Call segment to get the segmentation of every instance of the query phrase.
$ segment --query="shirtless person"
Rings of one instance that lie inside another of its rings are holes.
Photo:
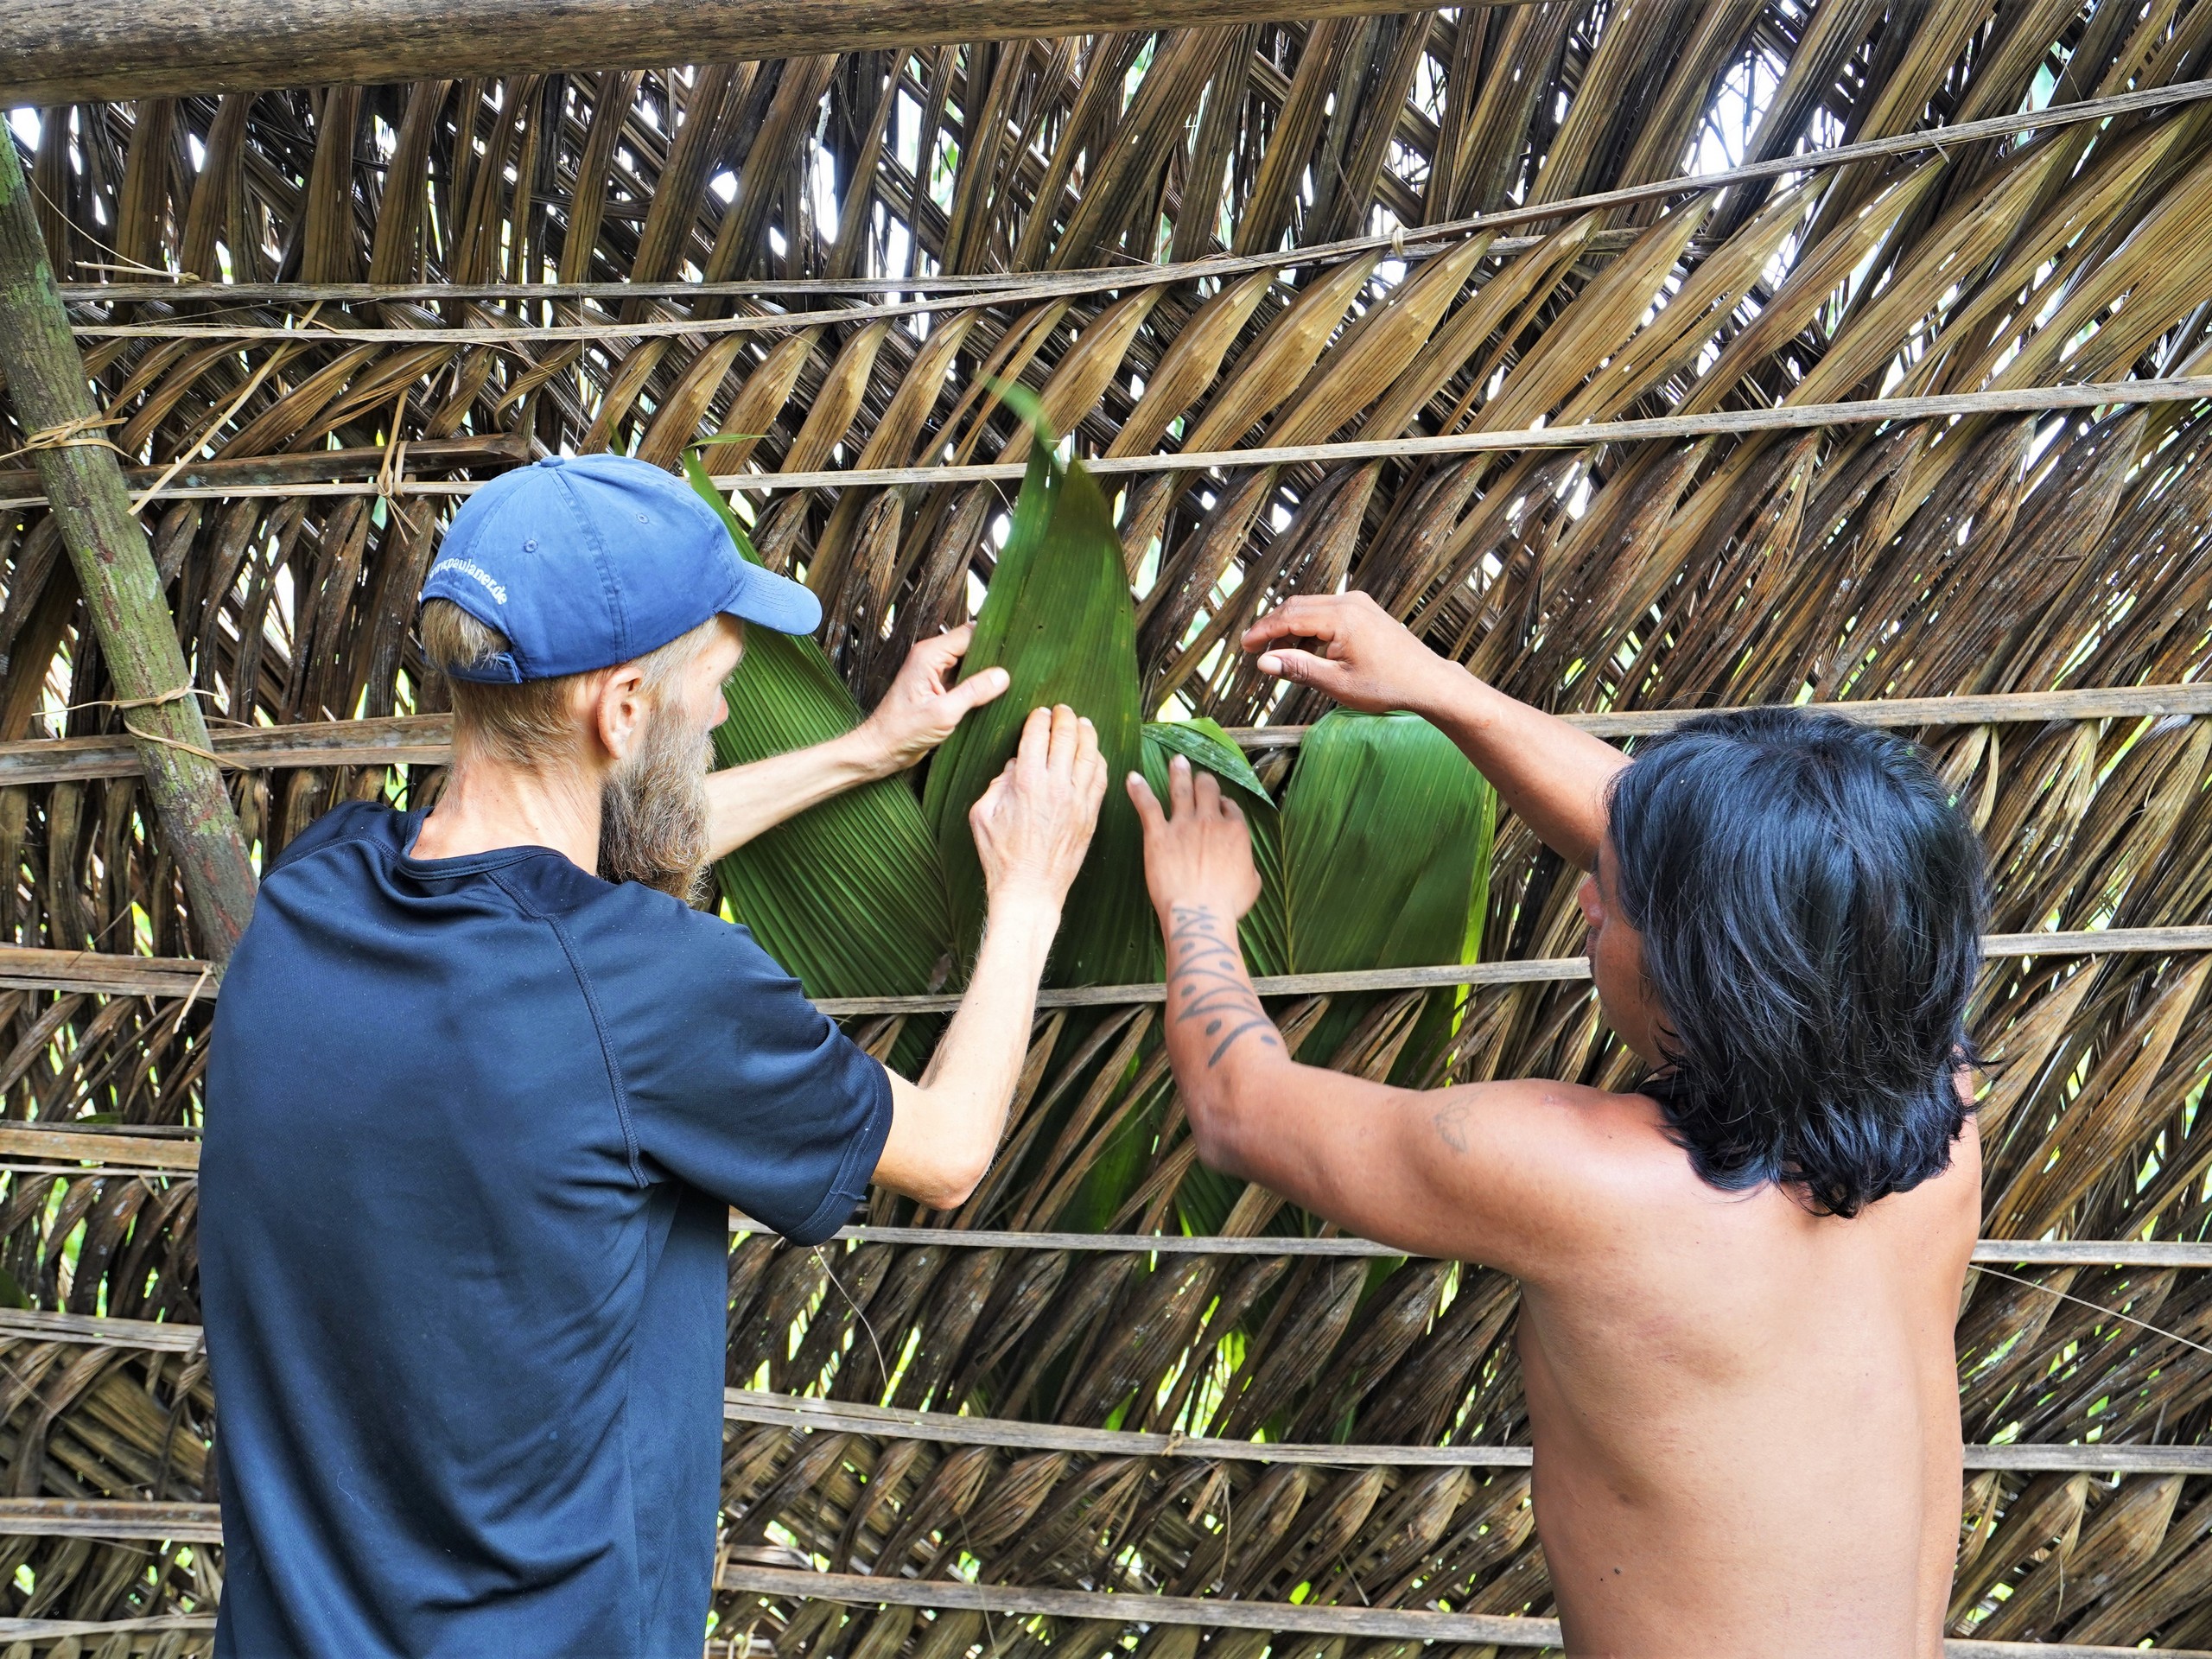
[[[1166,810],[1134,775],[1151,892],[1168,942],[1168,1046],[1201,1158],[1360,1234],[1418,1254],[1494,1264],[1522,1281],[1519,1345],[1535,1444],[1535,1509],[1570,1654],[1636,1659],[1807,1655],[1934,1659],[1961,1516],[1961,1448],[1952,1331],[1979,1219],[1979,1143],[1962,1096],[1963,1013],[1978,964],[1984,887],[1978,842],[1910,745],[1837,718],[1783,710],[1700,719],[1627,760],[1611,747],[1498,692],[1432,652],[1363,594],[1291,600],[1244,636],[1264,671],[1318,689],[1354,709],[1416,711],[1452,737],[1541,840],[1579,868],[1593,979],[1607,1017],[1655,1073],[1636,1094],[1529,1079],[1414,1092],[1292,1063],[1250,988],[1235,927],[1260,890],[1241,816],[1210,779],[1174,760]]]

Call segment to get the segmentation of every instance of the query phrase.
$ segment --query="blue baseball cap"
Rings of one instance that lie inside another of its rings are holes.
[[[717,513],[683,480],[634,457],[600,454],[549,458],[499,476],[470,496],[451,521],[420,597],[448,601],[507,639],[511,647],[458,677],[485,683],[516,683],[607,668],[655,651],[721,613],[790,634],[810,634],[822,620],[819,601],[807,588],[745,559]]]

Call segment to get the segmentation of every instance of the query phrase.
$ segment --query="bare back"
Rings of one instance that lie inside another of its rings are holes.
[[[1816,1216],[1775,1187],[1725,1194],[1697,1179],[1648,1100],[1579,1091],[1618,1128],[1594,1175],[1603,1236],[1595,1251],[1562,1250],[1558,1269],[1526,1273],[1520,1344],[1535,1448],[1535,1510],[1572,1655],[1641,1659],[1799,1652],[1919,1659],[1937,1654],[1960,1516],[1961,1456],[1952,1328],[1979,1219],[1979,1148],[1970,1119],[1948,1171],[1847,1219]]]
[[[1415,1091],[1294,1063],[1245,972],[1236,926],[1262,889],[1242,816],[1211,779],[1171,763],[1167,810],[1135,780],[1150,889],[1168,948],[1166,1039],[1199,1157],[1355,1232],[1412,1253],[1481,1262],[1512,1273],[1525,1287],[1520,1339],[1535,1451],[1535,1515],[1572,1654],[1636,1659],[1799,1654],[1936,1659],[1958,1532],[1961,1458],[1952,1330],[1979,1221],[1980,1149],[1971,1121],[1957,1130],[1941,1080],[1963,1089],[1961,1029],[1979,954],[1981,853],[1942,782],[1907,745],[1832,717],[1786,709],[1709,715],[1628,759],[1591,734],[1501,693],[1432,652],[1370,596],[1351,593],[1290,599],[1245,634],[1259,668],[1360,708],[1421,713],[1458,744],[1516,818],[1577,869],[1589,973],[1608,1023],[1644,1064],[1702,1073],[1681,1129],[1739,1166],[1770,1173],[1794,1162],[1846,1204],[1949,1150],[1948,1167],[1847,1218],[1819,1216],[1772,1185],[1728,1194],[1700,1180],[1651,1098],[1525,1077]]]

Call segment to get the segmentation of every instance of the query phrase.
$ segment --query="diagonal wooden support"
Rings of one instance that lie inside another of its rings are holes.
[[[187,694],[191,682],[143,528],[132,509],[117,453],[101,441],[99,414],[49,265],[30,194],[11,137],[0,129],[0,365],[22,428],[34,437],[35,464],[74,568],[109,672],[134,737],[137,758],[168,849],[177,862],[203,947],[215,960],[226,959],[252,911],[257,879],[196,700]]]

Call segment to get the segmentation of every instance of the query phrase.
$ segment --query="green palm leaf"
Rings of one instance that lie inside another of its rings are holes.
[[[1420,716],[1406,714],[1373,715],[1336,709],[1309,731],[1283,799],[1281,826],[1291,971],[1325,972],[1473,961],[1478,949],[1489,878],[1496,798],[1487,783],[1450,740]],[[1307,1058],[1326,1058],[1372,1003],[1371,995],[1339,998],[1302,1048]],[[1440,991],[1404,1054],[1412,1062],[1447,1030],[1458,995]]]
[[[920,994],[932,988],[952,943],[952,927],[938,852],[910,784],[903,778],[889,778],[845,792],[765,833],[717,862],[716,879],[734,914],[812,996]],[[840,736],[860,724],[863,714],[817,642],[756,627],[747,632],[744,658],[724,689],[731,715],[713,734],[716,761],[723,767],[741,765]],[[747,534],[706,474],[695,448],[685,454],[686,476],[721,516],[742,556],[759,562]]]
[[[993,665],[1005,667],[1012,679],[1007,693],[969,715],[932,760],[921,807],[942,860],[962,957],[971,961],[983,924],[986,894],[967,821],[968,810],[1013,754],[1030,709],[1065,702],[1095,723],[1111,779],[1091,847],[1070,897],[1053,958],[1052,980],[1065,986],[1124,982],[1157,976],[1160,948],[1142,882],[1140,828],[1121,780],[1141,761],[1141,728],[1134,616],[1119,537],[1103,493],[1081,464],[1061,467],[1050,435],[1028,394],[1009,386],[1001,393],[1038,430],[1007,541],[998,559],[963,668],[963,679]]]
[[[1176,753],[1216,774],[1243,810],[1251,836],[1255,861],[1262,879],[1261,897],[1240,924],[1239,935],[1249,970],[1257,976],[1290,972],[1281,859],[1281,833],[1277,808],[1240,750],[1215,721],[1199,716],[1185,721],[1148,723],[1144,728],[1143,773],[1159,800],[1167,800],[1167,761]]]
[[[1308,733],[1279,810],[1253,805],[1240,790],[1262,877],[1262,895],[1239,930],[1253,974],[1332,971],[1471,961],[1478,952],[1487,893],[1496,800],[1485,780],[1442,733],[1414,715],[1370,715],[1339,710],[1330,713]],[[1244,1189],[1244,1184],[1196,1166],[1177,1188],[1177,1209],[1187,1230],[1218,1232]],[[1452,991],[1431,993],[1390,1076],[1408,1081],[1449,1034],[1461,999]],[[1325,1064],[1385,993],[1338,995],[1299,1049],[1303,1060]],[[1295,1230],[1296,1219],[1286,1213],[1275,1224]],[[1176,740],[1186,753],[1194,739]]]

